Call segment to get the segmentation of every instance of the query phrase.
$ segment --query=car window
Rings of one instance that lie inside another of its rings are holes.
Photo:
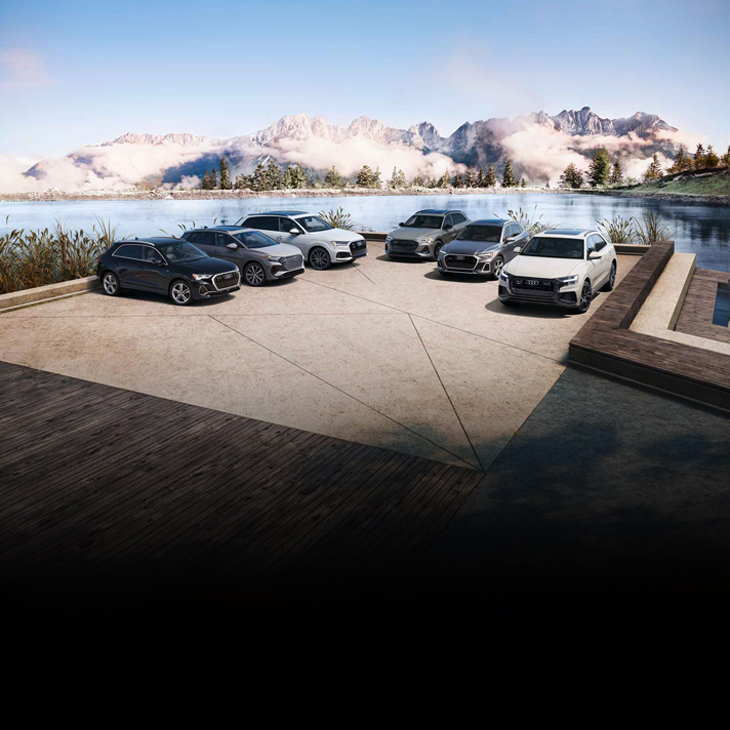
[[[163,263],[164,261],[161,255],[154,247],[150,246],[140,246],[143,260],[147,262],[154,263]]]
[[[253,232],[241,232],[234,234],[234,237],[247,247],[252,249],[261,248],[278,245],[277,242],[263,233],[251,231]]]
[[[597,237],[594,235],[592,235],[587,238],[586,243],[586,250],[588,254],[596,249],[597,241]]]
[[[505,237],[515,237],[518,233],[518,227],[516,224],[512,223],[513,224],[509,224],[506,228]]]
[[[161,243],[157,244],[157,248],[170,263],[184,262],[198,260],[202,258],[208,258],[208,255],[187,241],[172,241],[169,243]]]
[[[584,243],[582,239],[547,237],[537,236],[528,243],[520,255],[552,258],[571,259],[583,259],[584,251]]]
[[[518,235],[524,232],[524,230],[521,224],[515,223],[513,224],[514,230],[514,234],[512,235]]]
[[[465,216],[459,213],[453,213],[452,217],[454,224],[459,224],[465,221],[466,220]]]
[[[308,233],[315,233],[334,229],[328,223],[318,216],[306,216],[304,217],[300,217],[296,219],[298,224]]]
[[[115,256],[141,260],[142,258],[142,250],[143,246],[136,244],[126,244],[119,247],[114,253]]]
[[[218,247],[226,247],[230,243],[234,242],[229,234],[217,232],[216,231],[214,241],[214,245]]]
[[[291,229],[296,229],[297,231],[301,231],[300,227],[293,221],[288,218],[279,218],[279,228],[280,232],[289,233]]]
[[[263,230],[279,231],[279,221],[278,217],[272,216],[261,216],[247,219],[245,226]]]
[[[607,244],[605,240],[599,235],[594,235],[593,237],[595,240],[594,251],[601,251]]]
[[[497,226],[478,225],[470,224],[461,230],[458,237],[459,240],[468,240],[475,241],[492,242],[496,243],[500,241],[501,227]]]
[[[453,216],[451,215],[446,215],[444,221],[443,228],[446,230],[452,228],[454,224]]]
[[[405,222],[404,227],[436,229],[441,229],[443,222],[443,216],[417,214],[412,216]]]

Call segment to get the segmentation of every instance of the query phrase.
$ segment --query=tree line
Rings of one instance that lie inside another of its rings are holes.
[[[297,163],[283,169],[274,161],[259,162],[251,175],[238,174],[232,182],[227,158],[222,156],[217,169],[206,170],[200,186],[204,190],[219,190],[246,189],[261,191],[307,188],[315,187],[315,183]],[[391,190],[415,187],[432,188],[497,188],[497,174],[493,164],[486,168],[468,167],[464,175],[450,175],[447,171],[439,177],[418,174],[409,181],[402,169],[394,167],[391,176],[385,183]],[[363,165],[352,181],[342,176],[335,166],[326,171],[323,181],[324,186],[330,188],[341,188],[351,184],[359,188],[382,189],[384,184],[380,168]],[[500,182],[503,187],[526,187],[527,182],[523,176],[518,182],[514,173],[512,159],[507,159]]]

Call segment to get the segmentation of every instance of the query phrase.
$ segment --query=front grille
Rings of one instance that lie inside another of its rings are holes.
[[[212,281],[215,287],[219,290],[235,286],[239,283],[239,276],[238,271],[232,271],[214,276]]]
[[[286,270],[294,270],[299,269],[303,267],[303,259],[301,255],[290,255],[292,256],[282,257],[281,262]]]
[[[444,263],[449,268],[453,268],[473,270],[476,266],[477,262],[477,258],[475,256],[455,254],[449,254],[445,256]]]
[[[516,277],[510,277],[509,282],[512,290],[521,294],[538,297],[549,297],[553,295],[556,290],[555,281],[548,279],[540,279]]]
[[[419,245],[417,241],[401,240],[395,239],[391,241],[391,247],[403,250],[407,250],[414,251]]]
[[[361,240],[350,243],[350,248],[353,255],[363,252],[366,248],[366,244],[365,240]]]

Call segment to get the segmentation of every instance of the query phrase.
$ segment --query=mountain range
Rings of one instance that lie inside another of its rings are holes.
[[[467,166],[495,165],[498,173],[507,159],[512,159],[517,176],[536,182],[554,183],[570,161],[585,169],[594,150],[602,145],[627,165],[642,163],[655,152],[670,160],[678,145],[679,131],[654,114],[639,112],[627,118],[602,118],[588,107],[577,110],[564,110],[553,116],[542,111],[513,119],[497,118],[465,123],[448,136],[442,136],[434,125],[425,121],[405,129],[390,127],[378,120],[361,116],[347,126],[331,124],[321,118],[302,114],[286,116],[270,126],[252,134],[223,139],[187,134],[152,135],[127,133],[99,145],[88,145],[60,160],[42,160],[24,172],[24,177],[53,185],[60,169],[73,177],[75,185],[98,187],[197,185],[205,170],[217,166],[222,154],[228,158],[233,174],[251,171],[258,162],[272,159],[285,166],[296,162],[316,175],[334,165],[344,176],[352,177],[363,164],[381,168],[386,178],[392,167],[400,167],[410,178],[417,174],[435,176],[448,172],[463,172]]]

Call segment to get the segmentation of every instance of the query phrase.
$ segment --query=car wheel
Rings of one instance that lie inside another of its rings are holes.
[[[496,258],[494,263],[493,274],[494,278],[498,280],[505,262],[501,256]]]
[[[110,296],[117,296],[121,289],[120,283],[118,277],[113,272],[107,271],[102,278],[102,286],[104,293]]]
[[[573,310],[577,313],[584,313],[589,310],[592,299],[592,292],[590,283],[587,279],[583,285],[580,296],[578,306]]]
[[[606,283],[603,288],[603,291],[609,292],[613,290],[615,286],[617,267],[615,260],[611,266],[610,274],[608,279]]]
[[[243,273],[243,277],[248,285],[254,287],[263,286],[266,282],[266,277],[264,268],[258,262],[250,262],[245,267]]]
[[[184,281],[178,280],[172,283],[170,290],[170,297],[174,304],[181,306],[187,305],[192,299],[192,291],[189,285]]]
[[[444,245],[442,241],[437,241],[434,246],[433,252],[433,256],[434,260],[438,260],[439,254],[443,246]]]
[[[329,268],[331,264],[331,259],[329,254],[324,248],[317,247],[312,250],[309,255],[309,262],[313,269],[324,270]]]

